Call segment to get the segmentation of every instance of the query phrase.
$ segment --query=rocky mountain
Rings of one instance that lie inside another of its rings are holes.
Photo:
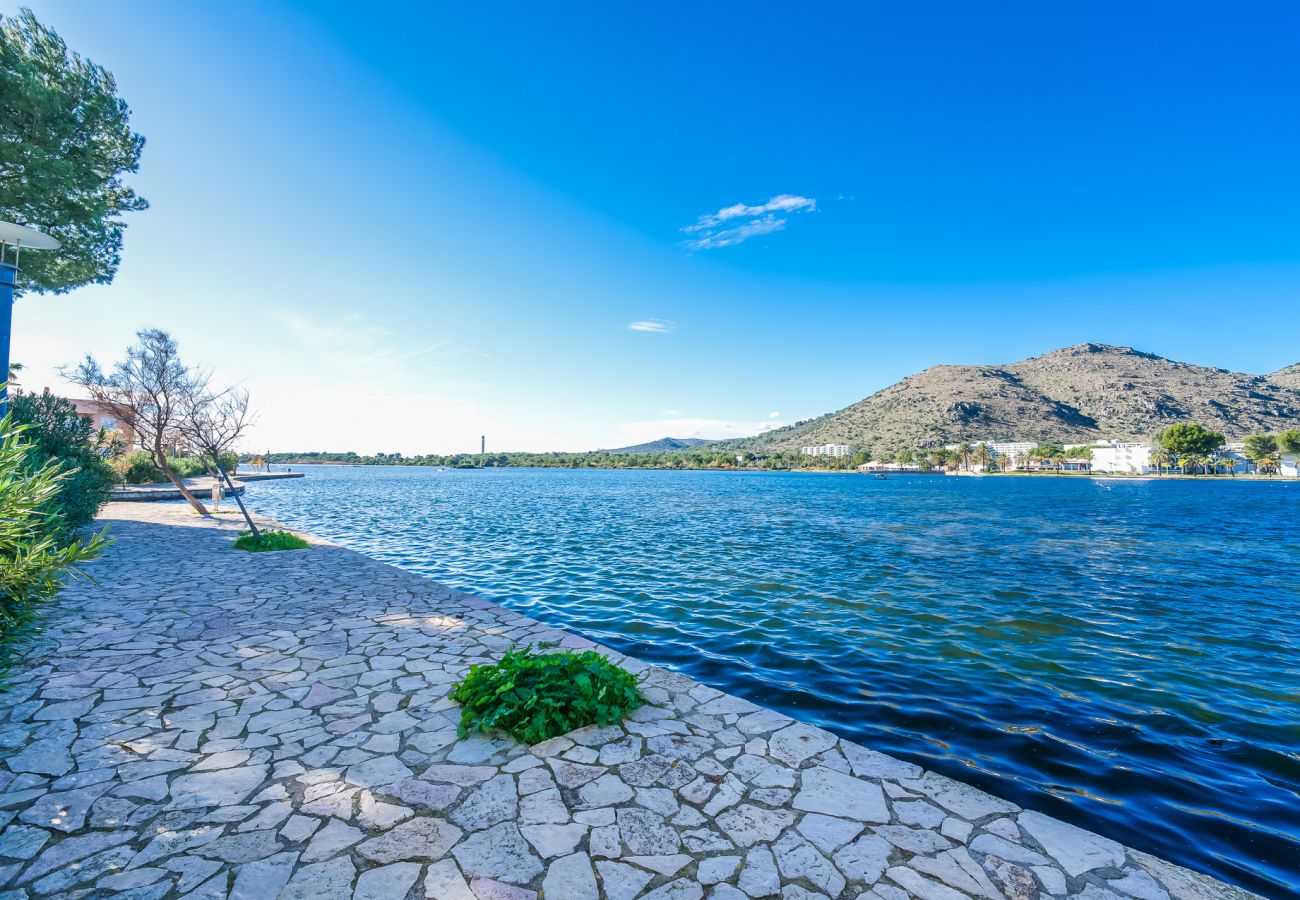
[[[873,452],[938,446],[959,441],[1011,440],[1079,442],[1116,438],[1147,438],[1168,424],[1193,420],[1236,439],[1252,433],[1300,427],[1300,365],[1265,377],[1174,361],[1128,347],[1084,343],[1004,366],[938,365],[908,377],[845,409],[751,438],[725,442],[739,450],[796,450],[809,444],[842,443]]]
[[[653,441],[620,448],[598,451],[597,452],[621,454],[652,453],[683,449],[704,444],[709,442],[705,440],[696,438],[681,438],[666,437]]]
[[[1274,372],[1267,377],[1272,382],[1300,390],[1300,362]]]

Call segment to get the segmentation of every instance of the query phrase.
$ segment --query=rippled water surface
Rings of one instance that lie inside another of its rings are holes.
[[[248,495],[255,509],[379,558],[466,589],[880,749],[1267,895],[1285,893],[1300,877],[1300,483],[1077,480],[688,472],[309,467],[307,479],[255,484]]]

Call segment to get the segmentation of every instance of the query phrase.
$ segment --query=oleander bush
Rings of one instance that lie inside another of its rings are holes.
[[[122,455],[113,460],[112,464],[122,482],[126,484],[143,484],[160,483],[167,480],[155,463],[151,454],[145,451],[137,450]]]
[[[22,427],[22,441],[28,448],[26,456],[28,468],[35,470],[53,459],[66,474],[50,501],[50,510],[61,518],[63,530],[69,532],[82,528],[93,520],[100,506],[108,500],[117,479],[114,471],[101,453],[94,426],[88,417],[80,415],[70,400],[48,394],[15,393],[10,402],[14,427]]]
[[[291,533],[283,531],[262,531],[259,536],[254,536],[251,531],[241,531],[233,545],[235,548],[252,552],[261,552],[305,549],[309,547],[309,543],[304,539]]]
[[[33,426],[16,424],[11,413],[0,419],[0,647],[29,629],[34,623],[39,608],[57,594],[65,578],[81,574],[77,565],[97,557],[107,543],[106,533],[81,538],[70,530],[61,501],[75,486],[75,472],[57,457],[43,457],[37,446],[26,435],[37,430]],[[0,654],[0,669],[6,658]]]
[[[155,463],[152,454],[145,451],[136,450],[118,457],[114,462],[114,466],[123,482],[127,484],[144,484],[161,483],[168,480]],[[168,463],[179,478],[189,478],[202,476],[210,473],[210,467],[204,460],[194,456],[183,456],[169,457]],[[234,477],[238,463],[238,455],[234,453],[223,453],[220,457],[221,464],[227,473]]]
[[[502,730],[531,745],[588,725],[608,725],[617,723],[646,702],[638,689],[636,676],[620,668],[595,651],[540,653],[530,647],[509,651],[497,664],[472,666],[464,679],[453,687],[450,697],[463,706],[458,732],[463,737],[472,731]]]

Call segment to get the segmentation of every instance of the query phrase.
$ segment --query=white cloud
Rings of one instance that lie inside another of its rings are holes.
[[[768,414],[769,419],[780,419],[780,411],[773,411]]]
[[[653,420],[625,423],[616,426],[618,437],[610,446],[619,446],[647,442],[666,437],[712,440],[752,436],[779,427],[778,423],[768,421],[758,422],[745,422],[716,419],[675,417]]]
[[[669,320],[655,319],[649,319],[631,322],[626,326],[629,330],[646,333],[651,333],[666,334],[674,331],[677,323]]]
[[[717,212],[700,216],[696,223],[681,229],[686,233],[694,236],[684,244],[690,250],[704,250],[736,245],[750,238],[783,230],[791,214],[816,211],[816,199],[788,194],[773,196],[767,203],[752,205],[738,203],[721,209]]]

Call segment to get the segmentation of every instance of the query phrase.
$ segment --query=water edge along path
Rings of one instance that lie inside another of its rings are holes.
[[[229,548],[237,522],[200,519],[183,506],[121,503],[104,508],[116,542],[90,569],[97,582],[73,582],[45,612],[45,633],[21,647],[0,700],[0,897],[431,898],[438,900],[621,900],[874,898],[1179,898],[1248,897],[1248,893],[850,742],[676,674],[598,647],[640,677],[650,705],[618,727],[590,728],[530,748],[506,736],[455,737],[458,709],[445,695],[471,663],[490,661],[513,644],[555,640],[574,648],[591,643],[470,595],[319,540],[307,551],[247,555]]]

